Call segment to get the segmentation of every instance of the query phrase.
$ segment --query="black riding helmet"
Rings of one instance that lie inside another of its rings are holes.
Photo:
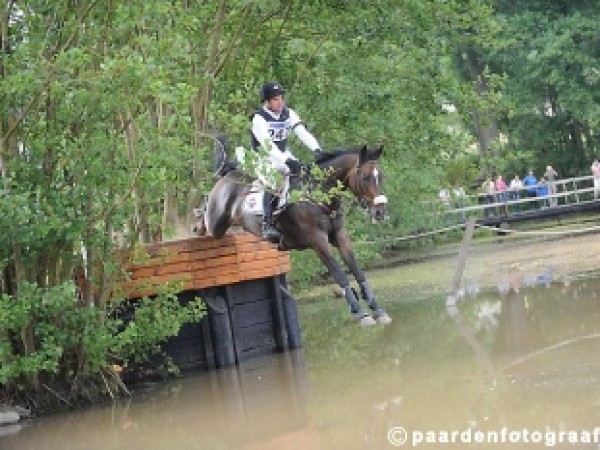
[[[261,87],[259,92],[260,96],[261,102],[264,102],[270,100],[279,95],[284,95],[285,91],[279,83],[275,82],[265,82]]]

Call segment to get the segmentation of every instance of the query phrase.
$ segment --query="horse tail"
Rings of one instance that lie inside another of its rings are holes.
[[[212,230],[210,230],[210,233],[214,238],[219,239],[224,236],[231,225],[231,220],[227,217],[223,215],[219,217]]]
[[[206,204],[205,217],[204,221],[209,234],[217,239],[223,237],[233,222],[233,212],[237,201],[241,198],[240,193],[244,186],[241,182],[241,173],[234,171],[230,171],[226,175],[219,179],[211,191]]]
[[[237,170],[238,166],[238,162],[230,160],[226,160],[228,161],[223,162],[217,173],[218,178],[219,177],[223,177],[227,175],[229,173],[235,170]]]

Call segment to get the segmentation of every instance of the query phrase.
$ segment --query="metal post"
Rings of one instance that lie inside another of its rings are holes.
[[[476,218],[469,218],[465,231],[462,244],[456,266],[455,273],[451,289],[446,301],[446,306],[453,306],[456,304],[457,296],[462,278],[466,261],[473,236],[476,222]]]

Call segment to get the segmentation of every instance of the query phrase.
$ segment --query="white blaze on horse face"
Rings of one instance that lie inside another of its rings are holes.
[[[373,199],[373,203],[375,206],[380,205],[384,205],[388,203],[387,198],[385,195],[381,194],[379,195],[378,195]],[[380,178],[380,174],[379,169],[375,167],[372,172],[373,177],[374,177],[377,188],[381,188],[380,183],[381,185]]]
[[[372,172],[373,175],[375,179],[376,186],[380,186],[379,171],[377,168],[374,168]]]

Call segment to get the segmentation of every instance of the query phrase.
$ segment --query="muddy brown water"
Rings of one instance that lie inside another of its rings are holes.
[[[255,359],[239,367],[207,373],[190,373],[184,378],[138,392],[131,399],[37,419],[0,432],[0,450],[133,449],[377,449],[410,448],[600,448],[600,399],[600,276],[577,279],[556,279],[552,273],[544,272],[533,276],[511,279],[485,291],[470,285],[456,309],[446,310],[443,296],[394,299],[394,287],[389,285],[384,302],[395,322],[384,328],[359,329],[349,318],[337,299],[301,305],[301,315],[305,346],[299,351]]]

